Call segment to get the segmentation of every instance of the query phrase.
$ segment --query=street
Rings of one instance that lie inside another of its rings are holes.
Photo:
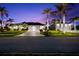
[[[9,54],[13,55],[17,54],[21,54],[25,55],[37,53],[38,56],[41,52],[41,54],[45,53],[45,55],[49,53],[65,53],[63,54],[68,53],[73,53],[71,54],[79,53],[79,38],[77,37],[39,37],[31,36],[29,37],[1,37],[0,40],[0,55],[4,54],[2,55]]]

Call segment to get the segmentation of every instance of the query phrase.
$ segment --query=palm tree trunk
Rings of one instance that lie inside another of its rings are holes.
[[[48,13],[47,15],[46,24],[47,30],[49,30],[49,26],[48,19]]]
[[[63,14],[63,33],[65,33],[65,14]]]
[[[61,31],[61,18],[60,21],[60,26],[59,30]]]
[[[3,25],[2,26],[2,21],[1,24],[1,29]]]
[[[55,26],[55,31],[57,31],[57,23]]]
[[[1,26],[4,30],[4,27],[3,16],[1,17],[2,19],[2,24],[1,22],[2,25]]]
[[[57,31],[58,27],[56,21],[55,22],[55,31]]]
[[[60,26],[59,30],[61,31],[61,25],[62,19],[62,15],[60,15]],[[62,14],[62,13],[61,12],[61,14]]]
[[[4,30],[4,23],[2,19],[2,27]]]
[[[74,30],[76,30],[76,23],[74,21]]]

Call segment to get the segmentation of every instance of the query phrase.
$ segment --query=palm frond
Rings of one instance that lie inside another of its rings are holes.
[[[4,15],[5,16],[8,17],[8,12],[5,7],[1,7],[0,5],[0,12],[2,19]]]

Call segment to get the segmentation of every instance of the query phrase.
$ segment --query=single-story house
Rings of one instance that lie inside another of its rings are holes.
[[[20,29],[18,30],[27,29],[27,27],[29,31],[39,31],[41,29],[45,28],[45,25],[41,23],[37,22],[27,22],[23,23],[25,24],[21,23],[14,24],[8,27],[13,30],[17,30]]]

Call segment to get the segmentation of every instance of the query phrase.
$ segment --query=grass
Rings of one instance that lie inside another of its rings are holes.
[[[49,30],[48,33],[49,36],[54,36],[58,37],[56,36],[60,37],[64,37],[62,36],[67,37],[65,36],[70,37],[74,37],[79,36],[79,34],[78,33],[74,33],[66,32],[65,34],[62,32],[61,31]]]
[[[26,32],[24,31],[7,31],[5,32],[0,32],[0,37],[12,37],[20,34]]]

